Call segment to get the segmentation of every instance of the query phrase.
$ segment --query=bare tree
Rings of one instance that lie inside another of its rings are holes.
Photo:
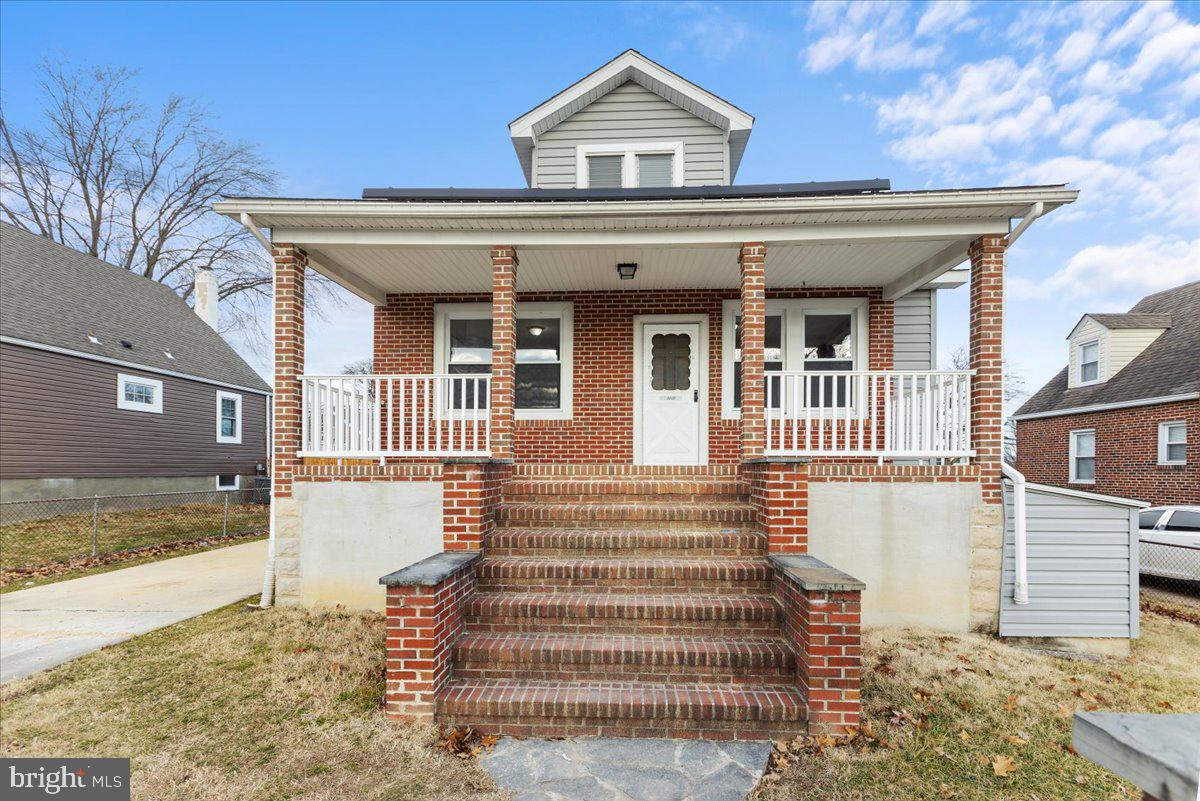
[[[342,373],[348,375],[369,375],[373,373],[373,359],[370,357],[366,357],[351,362],[343,366]]]
[[[186,299],[192,295],[197,270],[212,268],[220,281],[219,297],[230,312],[222,316],[228,328],[244,327],[253,319],[259,301],[271,295],[271,268],[268,256],[245,229],[211,212],[211,203],[225,195],[266,194],[274,188],[275,175],[252,145],[226,140],[210,127],[208,115],[192,103],[176,96],[154,111],[133,100],[132,72],[109,67],[73,72],[46,64],[43,68],[44,119],[39,127],[14,129],[6,114],[0,111],[0,210],[9,222],[165,284]]]
[[[1012,370],[1007,360],[1002,362],[1003,382],[1003,401],[1007,408],[1028,395],[1024,377]],[[1016,429],[1015,422],[1010,416],[1006,416],[1003,425],[1003,453],[1005,461],[1015,465],[1016,455]],[[950,354],[951,367],[955,370],[969,370],[969,356],[965,347],[961,346]]]

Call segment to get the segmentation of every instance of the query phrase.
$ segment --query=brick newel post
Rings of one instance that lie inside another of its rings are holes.
[[[1003,278],[1006,244],[1003,235],[987,235],[975,240],[968,249],[971,264],[970,287],[969,366],[975,373],[971,380],[971,443],[976,452],[983,482],[983,499],[985,503],[997,504],[1001,502],[1002,417],[1003,413]]]
[[[493,348],[489,411],[491,422],[491,457],[500,460],[513,459],[514,421],[515,345],[515,290],[518,262],[516,251],[512,246],[498,246],[491,249],[492,273],[492,326]]]
[[[739,257],[741,277],[741,434],[741,456],[744,461],[762,457],[765,449],[765,390],[764,386],[765,336],[765,243],[749,242],[742,245]]]
[[[305,280],[307,257],[303,250],[291,244],[275,243],[274,248],[274,294],[273,327],[274,361],[272,462],[272,485],[274,497],[291,497],[293,476],[298,462],[297,452],[301,447],[302,419],[302,396],[301,377],[304,371],[304,351],[305,343],[304,320]]]

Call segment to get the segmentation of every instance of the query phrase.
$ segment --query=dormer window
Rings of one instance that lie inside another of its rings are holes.
[[[577,146],[577,187],[599,189],[683,186],[683,144],[679,142],[636,144],[590,144]]]
[[[1078,384],[1082,385],[1095,383],[1099,381],[1099,340],[1093,340],[1078,345],[1077,363],[1078,367]]]

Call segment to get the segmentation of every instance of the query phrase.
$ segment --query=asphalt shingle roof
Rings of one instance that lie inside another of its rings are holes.
[[[3,336],[267,392],[268,384],[170,288],[9,224],[0,222],[0,332]],[[89,334],[100,342],[89,341]]]
[[[1200,281],[1145,296],[1126,314],[1087,314],[1110,329],[1145,327],[1150,328],[1167,327],[1166,331],[1114,376],[1099,384],[1068,389],[1068,376],[1066,367],[1028,400],[1017,412],[1018,416],[1103,404],[1127,402],[1189,393],[1200,392]]]

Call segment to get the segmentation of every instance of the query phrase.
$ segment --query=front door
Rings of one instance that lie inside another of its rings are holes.
[[[659,323],[647,322],[642,325],[638,389],[640,393],[640,462],[649,465],[692,465],[701,463],[702,402],[704,393],[701,329],[700,323]]]

